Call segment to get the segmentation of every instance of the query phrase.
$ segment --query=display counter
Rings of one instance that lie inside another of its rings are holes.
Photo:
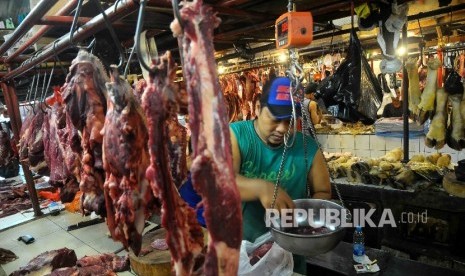
[[[451,276],[460,275],[464,275],[464,272],[454,270],[430,265],[419,262],[397,257],[387,251],[366,247],[366,254],[372,261],[377,260],[377,263],[380,268],[380,272],[364,274],[367,275],[378,275],[401,276],[419,275],[426,276],[446,275]],[[357,275],[357,274],[353,266],[355,264],[352,258],[352,244],[345,242],[340,242],[336,248],[325,254],[307,258],[307,263],[309,275]]]
[[[388,247],[397,251],[407,258],[424,261],[428,263],[435,262],[444,266],[451,268],[465,261],[465,240],[462,235],[465,231],[465,198],[451,196],[440,187],[422,190],[401,190],[382,185],[357,184],[349,183],[341,179],[335,179],[336,183],[346,207],[353,212],[354,209],[364,209],[365,214],[371,209],[375,209],[371,217],[376,227],[365,225],[364,231],[366,245],[376,248]],[[379,225],[384,212],[389,212],[393,215],[395,226],[389,225]],[[353,229],[349,228],[343,241],[351,242]],[[333,182],[333,198],[338,198]]]

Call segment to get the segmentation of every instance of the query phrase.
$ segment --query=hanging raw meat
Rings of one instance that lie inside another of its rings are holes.
[[[456,150],[462,150],[465,146],[465,126],[464,121],[462,117],[460,108],[464,92],[464,88],[461,81],[461,77],[456,71],[452,71],[448,76],[444,84],[444,88],[449,95],[449,100],[451,104],[452,108],[451,117],[450,123],[447,129],[446,141],[449,147]]]
[[[73,125],[77,128],[81,135],[81,143],[82,151],[80,179],[80,190],[83,192],[81,200],[81,210],[94,211],[98,214],[104,215],[105,209],[103,189],[104,176],[102,158],[102,143],[103,137],[101,133],[104,124],[106,109],[106,92],[105,83],[108,82],[108,77],[105,72],[102,64],[98,58],[88,52],[81,50],[73,61],[68,75],[66,81],[63,96],[67,112]]]
[[[409,109],[412,114],[418,114],[418,106],[420,102],[421,97],[421,93],[419,85],[420,81],[419,82],[419,77],[417,63],[417,59],[413,58],[412,58],[407,61],[405,65],[407,70],[408,76],[409,85],[408,90],[408,97]]]
[[[13,162],[18,159],[17,155],[13,149],[12,146],[9,135],[7,132],[0,127],[0,166],[2,167],[7,166]]]
[[[71,153],[73,158],[74,156],[68,142],[68,129],[66,123],[66,115],[63,104],[57,100],[54,105],[48,110],[47,115],[44,121],[43,130],[44,133],[43,138],[45,158],[47,165],[51,168],[50,173],[50,184],[60,188],[60,198],[63,203],[71,202],[79,189],[79,184],[73,174],[73,167],[69,168],[68,163],[66,158],[70,158],[67,154]]]
[[[145,90],[147,85],[146,80],[142,79],[141,79],[135,83],[135,87],[133,91],[134,93],[135,98],[139,104],[141,103],[141,99],[142,95]]]
[[[108,96],[105,126],[102,131],[103,137],[103,162],[106,176],[104,186],[107,220],[107,224],[113,239],[121,241],[126,248],[129,246],[137,256],[140,251],[145,220],[150,213],[149,209],[154,204],[154,198],[145,174],[149,161],[149,157],[147,145],[148,137],[146,122],[139,104],[137,103],[132,90],[128,83],[120,78],[116,67],[112,67],[111,76],[111,82],[107,83]]]
[[[203,247],[203,234],[200,226],[196,219],[195,211],[186,204],[179,194],[174,183],[171,168],[168,144],[170,137],[167,121],[176,114],[177,109],[174,82],[176,67],[169,51],[154,64],[156,73],[150,73],[147,87],[142,98],[142,105],[146,115],[149,132],[149,139],[150,165],[146,173],[147,178],[150,182],[154,195],[161,200],[162,225],[167,231],[167,241],[171,254],[176,275],[191,275],[195,269],[196,259],[200,257]]]
[[[213,54],[213,29],[219,25],[220,20],[214,13],[211,7],[204,7],[201,0],[186,3],[180,11],[182,25],[176,20],[170,25],[174,35],[179,37],[178,41],[183,52],[183,70],[189,96],[189,125],[192,133],[193,161],[191,169],[194,188],[201,194],[205,210],[204,214],[209,235],[208,251],[205,260],[204,275],[236,275],[238,268],[239,250],[242,238],[241,202],[235,179],[232,163],[232,159],[228,117],[218,79],[216,65]]]
[[[31,108],[23,124],[20,132],[21,136],[19,148],[19,154],[20,160],[29,164],[31,171],[43,175],[48,175],[49,171],[44,155],[43,131],[42,127],[46,114],[42,111],[38,104]],[[45,110],[45,105],[41,107]]]
[[[430,116],[434,109],[435,100],[437,88],[437,71],[441,64],[440,60],[435,58],[428,61],[427,64],[428,68],[425,86],[423,91],[421,95],[421,100],[418,106],[418,113],[414,115],[416,115],[420,124],[423,124]]]
[[[316,94],[317,98],[322,98],[326,107],[335,106],[335,111],[333,115],[346,122],[354,122],[361,121],[366,124],[373,124],[377,118],[377,111],[381,105],[383,95],[381,87],[366,59],[361,44],[354,30],[352,31],[347,58],[340,65],[334,74],[329,77],[326,77],[320,85],[320,89]]]
[[[425,138],[425,145],[430,148],[441,149],[445,145],[446,141],[446,135],[447,113],[447,109],[446,111],[448,95],[444,89],[445,88],[439,88],[436,93],[436,108],[434,116],[431,122],[430,128]]]

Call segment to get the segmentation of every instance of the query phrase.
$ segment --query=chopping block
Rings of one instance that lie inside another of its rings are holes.
[[[160,250],[154,249],[153,251],[143,256],[137,257],[130,249],[129,256],[131,268],[138,276],[164,276],[173,275],[171,265],[171,257],[169,249],[165,250]],[[166,229],[162,228],[153,231],[148,233],[143,236],[142,241],[142,248],[147,248],[156,239],[165,239],[166,235]],[[208,233],[206,229],[202,229],[204,234],[204,242],[205,246],[207,245],[208,237],[207,238]]]

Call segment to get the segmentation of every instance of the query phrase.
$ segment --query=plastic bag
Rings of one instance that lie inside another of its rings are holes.
[[[292,275],[294,266],[292,253],[289,252],[280,247],[277,243],[273,242],[272,246],[264,256],[257,262],[253,265],[251,265],[249,255],[253,253],[258,248],[265,243],[273,240],[270,232],[268,232],[257,238],[254,243],[244,240],[242,242],[240,252],[239,268],[238,275],[249,276],[260,276],[264,275],[277,276],[281,276]]]
[[[360,121],[366,124],[373,124],[377,118],[377,112],[381,104],[382,96],[382,89],[377,79],[374,75],[369,65],[355,31],[352,31],[347,57],[332,76],[324,79],[320,85],[315,96],[325,102],[325,106],[332,106],[337,105],[337,112],[336,117],[345,122],[350,122],[354,123]]]

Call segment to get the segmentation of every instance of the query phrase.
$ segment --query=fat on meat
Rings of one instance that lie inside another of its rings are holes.
[[[40,107],[38,103],[37,105],[30,109],[20,132],[21,136],[19,146],[20,147],[19,152],[20,161],[27,163],[32,171],[42,175],[49,175],[49,168],[46,163],[44,153],[43,132],[43,125],[46,115],[46,113],[42,111],[45,107]]]
[[[142,238],[142,232],[144,228],[145,220],[150,214],[149,210],[155,201],[148,181],[144,175],[149,164],[148,139],[148,133],[146,121],[142,110],[133,95],[132,90],[128,83],[120,78],[116,67],[112,67],[111,80],[107,85],[108,97],[105,126],[102,131],[103,137],[103,162],[106,176],[104,188],[107,216],[107,224],[113,238],[122,242],[125,247],[130,247],[137,256],[141,248]]]
[[[213,54],[213,29],[219,25],[220,21],[211,7],[204,6],[201,0],[196,0],[192,2],[187,2],[180,11],[182,24],[176,20],[171,23],[171,29],[178,40],[183,52],[183,71],[189,97],[189,126],[192,134],[193,160],[191,169],[194,188],[201,194],[204,207],[204,212],[209,238],[208,250],[205,258],[204,275],[237,275],[239,259],[239,253],[242,237],[242,221],[241,202],[235,179],[232,162],[231,144],[229,131],[228,116],[219,84],[216,65]]]
[[[169,137],[170,137],[168,145],[170,161],[172,176],[176,187],[179,188],[183,184],[187,177],[187,156],[186,152],[187,146],[187,132],[186,128],[181,125],[178,120],[176,113],[172,117],[167,120],[168,129]]]
[[[161,209],[162,225],[167,231],[166,240],[172,257],[172,261],[176,275],[192,275],[197,261],[202,255],[203,245],[203,234],[200,226],[196,219],[195,211],[181,198],[174,183],[170,164],[168,144],[170,137],[167,122],[177,112],[177,106],[174,83],[176,67],[169,51],[167,53],[155,61],[153,68],[155,72],[150,73],[146,89],[142,97],[142,106],[146,115],[149,132],[149,142],[150,164],[147,170],[146,175],[155,196],[160,199],[162,204]]]
[[[73,125],[80,132],[82,153],[81,153],[80,190],[82,191],[81,204],[82,211],[94,211],[100,215],[105,215],[105,204],[103,192],[104,176],[102,157],[102,149],[103,137],[101,133],[105,121],[106,105],[106,89],[105,84],[109,79],[100,60],[95,56],[83,50],[81,50],[73,61],[68,75],[66,81],[63,96],[67,112]]]
[[[48,110],[47,115],[44,121],[43,130],[43,138],[45,159],[49,168],[51,168],[49,181],[51,185],[55,186],[60,188],[60,198],[63,203],[71,202],[79,189],[79,184],[73,172],[75,168],[69,166],[69,158],[75,158],[76,154],[72,152],[71,148],[68,142],[68,136],[70,129],[67,125],[66,115],[64,107],[61,102],[57,101],[56,100],[52,107]],[[75,161],[74,160],[74,166],[78,166]]]

